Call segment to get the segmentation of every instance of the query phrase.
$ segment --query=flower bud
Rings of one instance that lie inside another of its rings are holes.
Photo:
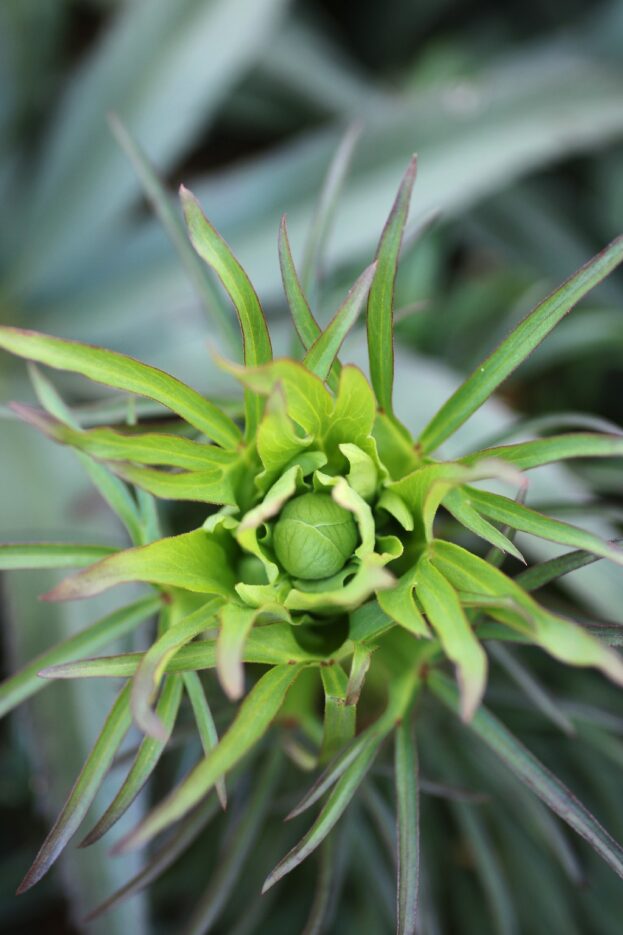
[[[276,556],[282,567],[293,577],[312,580],[327,578],[339,572],[352,556],[358,540],[357,526],[353,514],[336,503],[328,493],[306,493],[286,503],[273,529],[273,544]]]

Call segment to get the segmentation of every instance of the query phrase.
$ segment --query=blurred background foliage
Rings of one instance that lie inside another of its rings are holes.
[[[622,230],[623,201],[623,5],[615,0],[525,0],[501,4],[488,0],[361,0],[357,3],[302,0],[2,0],[0,12],[0,321],[112,346],[177,373],[207,392],[226,392],[206,350],[219,337],[106,121],[117,112],[173,192],[181,180],[193,189],[256,283],[277,336],[284,311],[275,244],[279,217],[286,210],[296,257],[300,257],[322,179],[345,128],[357,120],[362,131],[337,208],[314,299],[321,319],[369,258],[408,157],[417,150],[420,168],[411,214],[413,230],[430,223],[428,232],[405,250],[398,285],[398,413],[415,429],[533,303]],[[621,890],[611,873],[553,825],[499,768],[430,705],[418,740],[433,795],[424,797],[423,932],[620,932]],[[104,846],[70,852],[43,886],[17,901],[11,895],[95,736],[108,689],[57,684],[1,727],[0,929],[8,933],[80,931],[84,912],[137,870],[136,860],[109,860]],[[623,423],[623,280],[619,273],[592,294],[505,387],[503,399],[486,407],[462,432],[471,447],[503,432],[525,433],[559,423],[554,414],[588,412]],[[570,672],[522,652],[575,725],[575,739],[538,716],[500,661],[488,695],[514,730],[579,793],[616,837],[623,837],[620,791],[623,721],[614,689],[588,673]],[[124,540],[68,451],[56,449],[2,411],[0,471],[0,539]],[[334,931],[384,933],[392,928],[392,876],[384,848],[391,840],[383,775],[349,820],[343,907]],[[289,834],[276,824],[251,851],[244,896],[224,906],[221,932],[260,931],[269,912],[271,932],[302,931],[315,883],[309,867],[258,906],[256,885]],[[5,671],[85,623],[83,607],[36,604],[48,581],[29,573],[2,580]],[[202,838],[150,897],[136,897],[90,928],[97,933],[177,932],[182,905],[205,889],[218,856]],[[544,468],[531,486],[530,500],[555,510],[563,495],[586,526],[612,537],[620,532],[623,505],[620,469],[583,462],[578,469]],[[621,622],[623,583],[616,571],[596,564],[550,595],[550,601],[581,616],[584,607],[609,622]],[[22,366],[2,357],[0,403],[31,396]],[[88,405],[92,422],[102,416],[85,386],[67,377],[64,387],[74,403]],[[477,791],[477,798],[446,795],[432,780]],[[108,598],[88,608],[90,622],[111,606]],[[179,508],[168,517],[171,528],[189,525]],[[236,826],[236,808],[224,823],[225,845]],[[354,336],[348,355],[360,361],[362,343]],[[185,757],[166,766],[172,776],[186,768]],[[255,907],[243,922],[237,915],[243,902]]]

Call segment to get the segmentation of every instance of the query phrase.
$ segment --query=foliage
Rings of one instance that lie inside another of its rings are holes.
[[[157,767],[187,695],[206,754],[114,848],[120,853],[145,845],[175,823],[185,843],[185,823],[236,780],[247,756],[255,775],[270,730],[296,763],[325,768],[290,817],[326,798],[317,818],[265,879],[264,893],[320,847],[331,879],[345,811],[360,798],[386,738],[394,734],[398,838],[398,931],[415,931],[419,876],[417,752],[411,726],[424,738],[431,695],[450,708],[550,808],[584,837],[619,876],[623,874],[623,850],[585,808],[483,705],[491,653],[510,641],[533,645],[568,666],[593,667],[618,685],[623,684],[623,662],[612,646],[618,638],[549,609],[530,596],[531,581],[551,580],[597,557],[623,566],[623,550],[614,542],[525,505],[526,471],[566,459],[623,457],[623,435],[585,431],[480,449],[449,460],[438,451],[589,291],[623,260],[623,238],[618,238],[540,303],[472,373],[414,438],[395,414],[392,353],[395,278],[416,166],[410,162],[375,254],[324,330],[317,324],[301,285],[283,220],[279,248],[286,297],[303,349],[302,359],[274,357],[268,327],[251,281],[188,190],[180,191],[191,241],[226,289],[239,319],[244,365],[218,357],[217,364],[240,383],[245,401],[240,419],[168,374],[116,352],[12,327],[0,327],[0,347],[37,365],[78,374],[126,393],[147,398],[173,413],[168,432],[151,429],[148,423],[85,428],[38,369],[31,370],[42,411],[14,404],[14,413],[98,469],[90,476],[125,524],[133,545],[107,554],[106,546],[6,545],[0,547],[0,568],[83,567],[43,596],[51,602],[85,599],[131,581],[151,585],[155,593],[50,653],[36,682],[33,665],[1,686],[5,711],[54,678],[125,678],[125,682],[67,802],[19,889],[26,890],[44,875],[80,824],[132,721],[145,734],[117,796],[83,843],[91,844],[120,819]],[[538,566],[513,577],[496,566],[505,553],[524,561],[513,539],[517,531],[573,549],[548,572]],[[157,607],[157,623],[152,645],[144,652],[85,659],[82,655],[139,623]],[[163,537],[154,521],[153,499],[195,501],[207,514],[200,527]],[[360,315],[367,298],[369,374],[337,359],[343,341]],[[198,671],[213,669],[227,698],[241,703],[219,737]],[[270,762],[242,820],[257,835],[278,766]],[[206,930],[216,911],[210,901],[199,908],[193,931]],[[474,485],[491,480],[518,487],[516,499]],[[488,560],[467,544],[466,531],[495,548]],[[245,831],[229,858],[238,867],[248,841]],[[447,514],[457,522],[449,535],[438,531]],[[458,688],[443,674],[450,662]]]

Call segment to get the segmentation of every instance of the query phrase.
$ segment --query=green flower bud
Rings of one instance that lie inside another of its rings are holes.
[[[357,525],[352,513],[337,504],[328,493],[306,493],[288,502],[282,510],[273,530],[273,545],[278,561],[289,574],[296,578],[317,580],[329,577],[339,572],[351,557],[358,541]]]

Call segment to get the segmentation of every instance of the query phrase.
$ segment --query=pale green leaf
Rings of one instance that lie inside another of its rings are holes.
[[[438,571],[427,556],[423,556],[417,564],[416,583],[417,594],[430,623],[438,636],[445,653],[455,666],[461,694],[461,715],[467,721],[472,718],[480,703],[486,687],[487,671],[487,657],[471,628],[454,589],[446,577]]]
[[[172,376],[136,360],[113,351],[16,328],[0,327],[0,347],[14,354],[53,368],[78,373],[92,380],[132,393],[151,398],[175,412],[202,433],[225,447],[235,447],[240,441],[239,429],[232,420],[194,390]]]
[[[212,537],[201,528],[192,532],[162,539],[148,545],[123,551],[101,561],[92,567],[65,580],[47,595],[46,599],[56,601],[89,597],[121,583],[139,581],[165,586],[178,587],[200,593],[230,595],[233,587],[233,576],[222,549]]]
[[[461,487],[456,487],[448,492],[444,497],[442,503],[445,509],[463,526],[477,536],[503,552],[511,555],[525,564],[525,560],[522,554],[509,537],[486,520],[472,505],[468,492]]]
[[[232,470],[225,467],[217,467],[206,470],[171,473],[151,468],[145,468],[115,464],[112,469],[122,478],[158,498],[168,500],[185,500],[218,505],[236,506],[236,499],[232,484]]]

